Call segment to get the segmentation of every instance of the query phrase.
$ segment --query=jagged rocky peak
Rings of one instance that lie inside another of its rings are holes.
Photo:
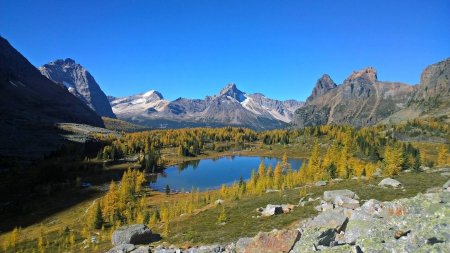
[[[227,97],[225,96],[231,97],[235,99],[240,102],[244,101],[246,98],[243,92],[238,89],[234,83],[231,83],[221,90],[217,97]]]
[[[360,71],[353,71],[353,72],[348,78],[344,80],[344,83],[353,83],[366,84],[370,84],[374,83],[378,81],[377,76],[377,70],[371,67],[366,67],[368,68],[365,68]]]
[[[95,111],[98,115],[114,118],[116,117],[112,110],[108,99],[96,82],[93,76],[82,66],[70,58],[66,58],[65,60],[59,59],[46,64],[40,67],[39,71],[50,80],[64,84],[73,95],[77,97]]]
[[[320,96],[322,96],[328,92],[329,91],[333,89],[338,86],[334,83],[334,82],[330,77],[329,75],[325,74],[320,78],[318,79],[312,91],[311,95],[307,98],[306,102],[309,102]]]
[[[44,65],[39,68],[40,70],[51,67],[61,67],[65,69],[66,68],[73,66],[80,67],[84,69],[81,65],[77,64],[74,59],[68,58],[64,59],[66,60],[61,59],[57,59]]]

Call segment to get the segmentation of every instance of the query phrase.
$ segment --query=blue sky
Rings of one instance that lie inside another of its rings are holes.
[[[33,1],[5,0],[0,2],[0,35],[5,38],[36,67],[57,59],[71,58],[87,68],[106,94],[120,97],[144,92],[152,89],[160,91],[166,99],[172,100],[179,97],[196,98],[216,94],[229,83],[234,82],[240,90],[249,93],[261,92],[268,97],[282,100],[293,99],[304,101],[310,94],[316,80],[326,73],[339,85],[352,71],[371,66],[377,69],[379,80],[418,84],[422,70],[428,65],[450,57],[450,1],[282,1],[194,1],[99,1]]]

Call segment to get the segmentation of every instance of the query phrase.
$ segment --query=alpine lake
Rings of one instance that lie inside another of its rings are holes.
[[[281,158],[238,156],[233,155],[210,159],[206,159],[186,162],[166,168],[163,172],[152,178],[148,186],[152,189],[164,192],[167,184],[172,192],[179,192],[184,190],[188,193],[192,189],[203,191],[217,189],[221,188],[222,184],[229,186],[235,182],[239,182],[241,175],[244,181],[250,180],[253,170],[257,171],[260,164],[263,159],[267,168],[271,163],[274,170],[277,163],[281,162]],[[287,159],[288,163],[290,163],[293,170],[297,170],[302,166],[303,159]]]

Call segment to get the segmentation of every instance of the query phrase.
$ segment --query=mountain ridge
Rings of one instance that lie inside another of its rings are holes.
[[[304,106],[296,111],[291,127],[296,128],[307,126],[330,124],[347,124],[357,127],[373,125],[379,123],[399,123],[416,118],[441,116],[450,117],[450,57],[439,62],[428,66],[422,71],[419,85],[409,85],[399,82],[379,81],[377,77],[377,70],[371,67],[365,68],[359,71],[354,71],[338,86],[331,85],[331,78],[324,84],[323,80],[319,79]]]
[[[110,103],[114,112],[118,118],[131,121],[135,123],[155,120],[188,121],[195,123],[201,126],[216,125],[240,125],[258,129],[275,128],[279,128],[292,119],[294,111],[304,103],[293,100],[282,101],[266,98],[263,94],[257,93],[248,95],[237,88],[234,83],[230,83],[219,91],[218,95],[207,96],[203,99],[187,99],[181,97],[172,101],[165,100],[161,93],[153,90],[146,92],[121,98],[109,97]],[[146,100],[146,94],[157,93],[161,96]]]

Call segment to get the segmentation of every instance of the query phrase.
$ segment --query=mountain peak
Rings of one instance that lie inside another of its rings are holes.
[[[150,98],[158,100],[160,100],[164,99],[162,94],[159,92],[154,90],[150,90],[150,91],[143,93],[142,94],[143,97]]]
[[[75,64],[75,61],[74,60],[70,58],[66,58],[64,62],[67,64]]]
[[[238,89],[234,83],[230,83],[224,88],[220,91],[217,97],[224,97],[228,96],[233,98],[240,102],[244,101],[245,100],[245,96],[243,92]]]
[[[329,75],[325,74],[320,78],[318,79],[312,91],[311,95],[307,98],[306,102],[309,102],[320,96],[324,95],[325,94],[329,91],[333,89],[338,86],[334,83],[334,82],[330,77]]]
[[[115,118],[110,105],[108,99],[92,75],[82,66],[69,57],[64,60],[60,59],[55,60],[44,65],[39,68],[41,74],[54,81],[55,82],[63,83],[73,95],[77,97],[100,115]]]
[[[366,67],[368,68],[364,68],[360,71],[353,71],[353,72],[348,78],[344,80],[344,83],[348,83],[357,82],[363,84],[363,83],[370,84],[378,81],[377,76],[377,70],[372,67]]]

